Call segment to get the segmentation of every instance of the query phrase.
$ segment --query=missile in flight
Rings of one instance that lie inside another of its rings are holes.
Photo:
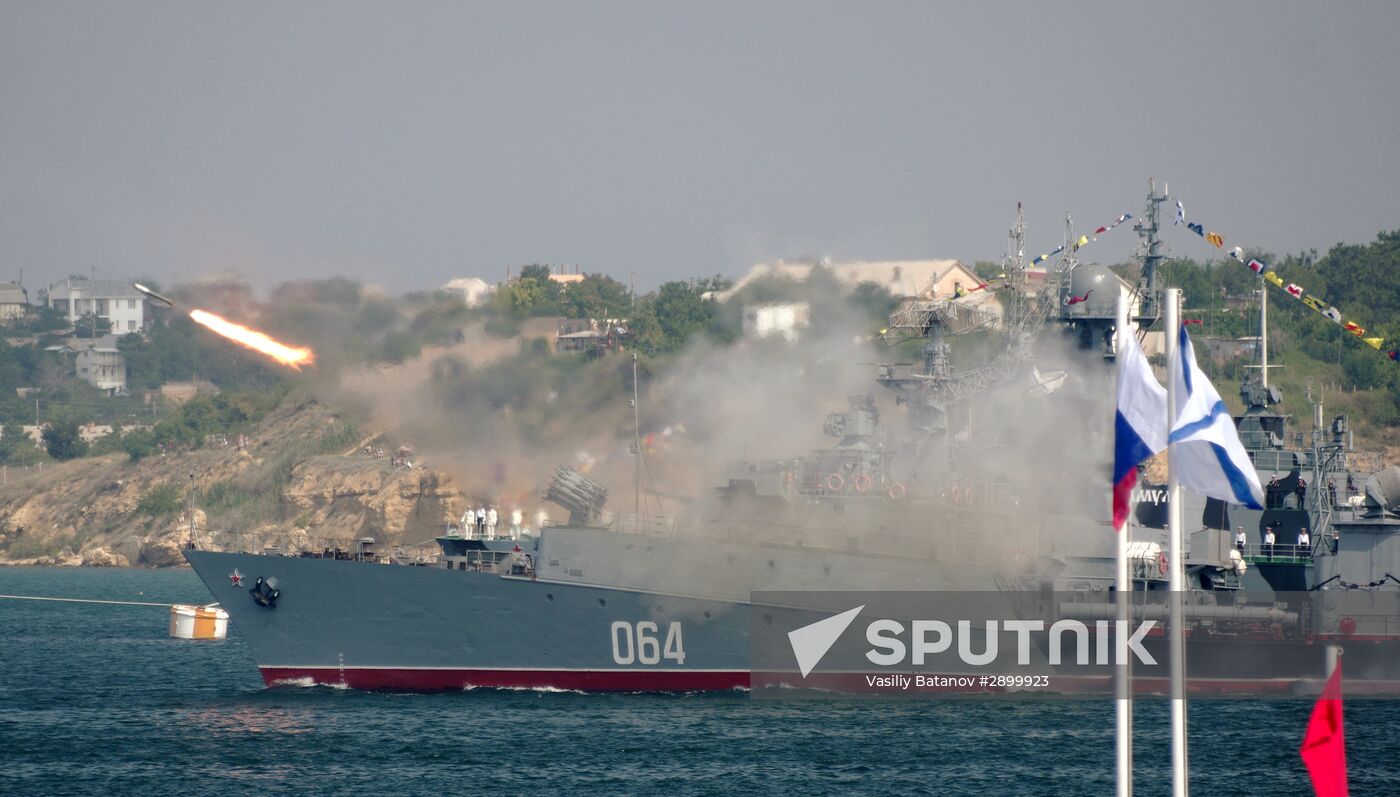
[[[161,302],[168,306],[173,308],[175,306],[173,301],[149,288],[144,286],[139,283],[132,283],[133,287],[151,299]]]

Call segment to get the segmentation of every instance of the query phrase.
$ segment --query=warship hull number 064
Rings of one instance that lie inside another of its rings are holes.
[[[247,642],[266,683],[325,683],[375,690],[456,690],[475,687],[540,687],[587,690],[723,690],[750,686],[750,622],[769,619],[769,607],[750,605],[753,591],[929,590],[1076,593],[1090,606],[1109,601],[1115,568],[1106,479],[1084,477],[1107,458],[1087,449],[1101,426],[1083,396],[1103,396],[1102,418],[1112,418],[1114,332],[1120,295],[1132,297],[1128,319],[1141,336],[1160,323],[1158,211],[1166,196],[1152,189],[1137,228],[1144,266],[1139,284],[1130,286],[1103,266],[1078,262],[1072,245],[1045,268],[1023,262],[1024,228],[1018,215],[1006,257],[1000,319],[964,294],[906,299],[891,317],[888,336],[923,341],[919,363],[874,365],[874,384],[894,394],[898,416],[887,428],[874,395],[861,395],[825,420],[831,446],[781,461],[734,461],[685,518],[667,522],[605,511],[607,489],[566,468],[559,469],[546,497],[570,510],[569,521],[520,540],[485,539],[455,528],[437,539],[442,554],[429,564],[366,553],[291,556],[189,549],[185,556]],[[1378,684],[1400,684],[1400,616],[1328,613],[1334,602],[1290,597],[1366,593],[1378,599],[1400,588],[1400,468],[1364,467],[1342,417],[1324,426],[1321,407],[1314,404],[1311,433],[1291,432],[1272,407],[1282,400],[1263,361],[1241,389],[1248,409],[1235,420],[1262,482],[1274,482],[1263,512],[1204,501],[1183,507],[1190,535],[1187,565],[1193,611],[1212,617],[1210,653],[1192,654],[1191,675],[1220,685],[1242,675],[1231,645],[1263,641],[1305,650],[1346,639],[1348,661],[1377,661]],[[996,417],[1037,412],[1032,401],[1078,409],[1084,427],[1041,430],[1064,455],[1054,467],[1007,463],[1009,448]],[[1160,566],[1166,505],[1140,500],[1132,523],[1135,589],[1150,593],[1168,588]],[[972,368],[956,368],[949,357],[951,336],[994,330],[1001,340],[992,357]],[[1074,359],[1051,363],[1039,343],[1057,330],[1075,345]],[[1054,510],[1023,498],[1031,489],[1060,498]],[[1299,671],[1267,679],[1277,689],[1317,673]],[[1310,529],[1311,545],[1292,544],[1303,528]],[[1261,545],[1266,527],[1275,531],[1276,545]],[[1142,496],[1159,495],[1143,475]],[[1077,240],[1067,219],[1065,241]]]

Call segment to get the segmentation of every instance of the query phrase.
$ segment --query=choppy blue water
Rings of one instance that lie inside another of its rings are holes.
[[[756,700],[742,693],[711,695],[598,695],[482,690],[446,695],[383,695],[318,687],[265,689],[235,627],[224,642],[170,640],[166,609],[0,600],[0,795],[268,795],[625,794],[704,795],[750,794],[1105,795],[1113,793],[1112,706],[1105,702]],[[1308,795],[1311,789],[1297,752],[1311,705],[1303,701],[1195,702],[1189,719],[1193,793],[1200,795]],[[0,568],[0,593],[164,602],[202,602],[208,594],[190,571]],[[1400,702],[1352,700],[1345,707],[1353,795],[1400,795]],[[1167,794],[1169,769],[1165,702],[1141,702],[1136,720],[1137,793]]]

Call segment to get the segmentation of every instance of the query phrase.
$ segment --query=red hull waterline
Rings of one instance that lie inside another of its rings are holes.
[[[637,670],[522,670],[302,667],[261,667],[261,674],[267,687],[305,683],[333,685],[372,691],[404,691],[411,692],[456,691],[473,688],[542,689],[639,692],[646,691],[717,691],[749,688],[750,677],[749,671]]]
[[[440,669],[381,667],[261,667],[262,678],[268,687],[310,684],[340,686],[369,691],[426,692],[458,691],[475,688],[572,690],[594,692],[692,692],[749,689],[753,680],[750,671],[642,670],[542,670]],[[1190,679],[1189,693],[1243,696],[1315,694],[1320,682],[1297,679]],[[815,674],[805,680],[794,673],[783,676],[762,672],[757,679],[762,686],[809,688],[856,693],[890,693],[889,689],[864,686],[865,674]],[[1112,683],[1108,678],[1056,676],[1051,694],[1110,694]],[[1360,681],[1347,687],[1355,694],[1400,695],[1400,681]],[[1134,691],[1139,694],[1165,694],[1169,687],[1165,679],[1134,679]],[[1004,694],[1012,689],[972,687],[964,689],[910,690],[934,694],[979,693]],[[1033,695],[1035,690],[1025,690],[1022,695]]]

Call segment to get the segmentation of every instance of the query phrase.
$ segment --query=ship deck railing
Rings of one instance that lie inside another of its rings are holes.
[[[1311,563],[1314,551],[1313,546],[1301,546],[1292,542],[1287,544],[1276,543],[1271,546],[1263,543],[1248,543],[1242,548],[1236,547],[1240,552],[1243,559],[1248,563],[1304,565]]]
[[[489,535],[485,533],[477,534],[475,524],[461,525],[454,523],[447,523],[442,536],[453,537],[459,537],[463,539],[488,541],[519,540],[529,537],[538,536],[538,532],[529,527],[522,525],[515,534],[511,534],[511,528],[508,523],[496,525],[493,533]],[[426,540],[423,544],[434,543],[434,540]],[[546,527],[556,524],[546,523]]]
[[[462,556],[442,557],[441,562],[450,570],[472,571],[482,573],[503,573],[508,571],[511,554],[507,552],[470,550]]]
[[[1297,468],[1305,478],[1311,479],[1311,472],[1313,465],[1312,452],[1307,449],[1300,437],[1295,448],[1287,449],[1278,449],[1264,448],[1247,450],[1247,454],[1257,470],[1286,473]],[[1344,474],[1348,473],[1367,474],[1377,472],[1385,467],[1385,459],[1381,453],[1370,451],[1344,451],[1342,461],[1336,466],[1328,469],[1329,473]]]

